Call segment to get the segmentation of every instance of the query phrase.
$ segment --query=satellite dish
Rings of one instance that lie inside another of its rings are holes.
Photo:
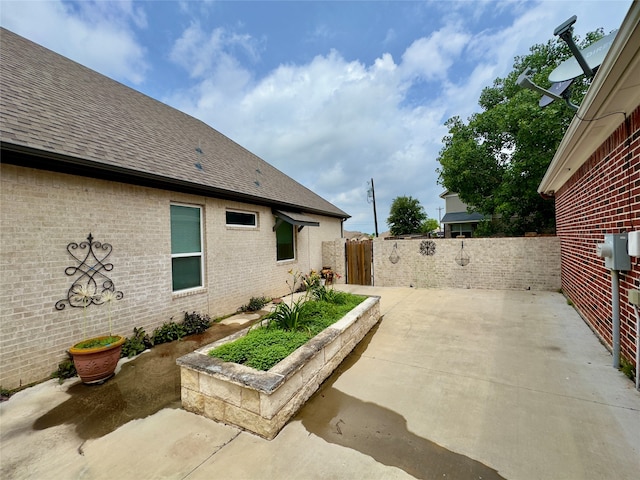
[[[552,84],[550,88],[546,90],[533,82],[529,75],[534,72],[528,67],[521,73],[516,82],[518,86],[536,91],[543,95],[539,102],[541,109],[556,100],[565,101],[569,108],[577,111],[579,107],[570,101],[571,93],[570,88],[575,78],[583,74],[588,77],[592,77],[603,61],[615,38],[617,30],[595,42],[581,51],[572,38],[573,25],[578,18],[574,15],[554,29],[554,35],[559,36],[567,45],[574,56],[564,61],[553,70],[548,78]]]
[[[548,91],[556,96],[563,97],[563,94],[569,89],[573,82],[573,79],[572,79],[561,82],[553,83]],[[542,109],[547,106],[557,99],[546,94],[539,100],[539,105]]]
[[[584,70],[575,56],[568,59],[563,62],[551,72],[548,78],[553,84],[558,83],[573,79],[583,74],[591,76],[596,69],[600,66],[611,46],[615,38],[617,30],[595,42],[584,49],[578,52],[586,62],[589,68],[592,70],[591,75]]]

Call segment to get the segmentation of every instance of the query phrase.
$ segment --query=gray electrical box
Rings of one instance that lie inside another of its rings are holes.
[[[597,255],[605,260],[605,267],[609,269],[623,271],[631,269],[631,261],[627,249],[627,233],[621,233],[619,234],[606,234],[604,237],[604,243],[598,244],[597,243],[596,250]]]

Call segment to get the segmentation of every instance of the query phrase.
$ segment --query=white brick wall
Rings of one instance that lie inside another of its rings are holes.
[[[11,388],[45,378],[56,368],[70,346],[83,338],[83,313],[81,308],[66,307],[62,312],[53,308],[56,302],[65,298],[74,278],[64,275],[65,268],[75,264],[65,247],[71,242],[81,243],[91,231],[95,241],[112,244],[114,250],[108,260],[115,266],[108,275],[125,297],[112,305],[113,333],[130,336],[134,327],[142,327],[149,333],[172,318],[180,321],[185,311],[195,311],[216,317],[231,313],[254,296],[274,297],[287,293],[286,281],[290,269],[305,272],[322,267],[322,241],[340,237],[340,219],[312,216],[320,222],[320,227],[305,227],[297,236],[297,259],[290,262],[277,263],[273,215],[270,208],[42,171],[2,164],[0,171],[0,386]],[[171,277],[170,202],[203,206],[206,261],[205,290],[186,295],[173,295]],[[251,230],[225,227],[226,208],[258,212],[259,228]],[[87,335],[105,334],[108,329],[107,306],[90,306],[87,310]]]
[[[440,288],[444,287],[459,288],[555,290],[561,289],[560,276],[560,241],[558,237],[521,237],[509,238],[434,239],[435,255],[421,255],[419,246],[425,239],[397,240],[374,239],[374,285],[379,286],[406,286]],[[462,268],[455,260],[460,254],[464,243],[464,255],[469,257],[469,263]],[[399,260],[395,264],[389,261],[395,245]]]

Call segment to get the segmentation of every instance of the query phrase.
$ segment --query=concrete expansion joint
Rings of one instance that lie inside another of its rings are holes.
[[[238,430],[231,438],[219,446],[207,457],[199,464],[183,477],[182,476],[181,480],[187,479],[189,477],[204,464],[207,462],[215,455],[237,438],[242,432],[242,430]]]

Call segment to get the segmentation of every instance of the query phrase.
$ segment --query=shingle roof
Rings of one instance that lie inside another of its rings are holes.
[[[4,151],[21,151],[47,157],[54,162],[82,165],[96,171],[102,170],[121,173],[129,178],[158,182],[166,186],[180,186],[182,190],[192,188],[199,193],[345,218],[349,215],[203,122],[27,40],[5,29],[0,29],[0,140]]]

